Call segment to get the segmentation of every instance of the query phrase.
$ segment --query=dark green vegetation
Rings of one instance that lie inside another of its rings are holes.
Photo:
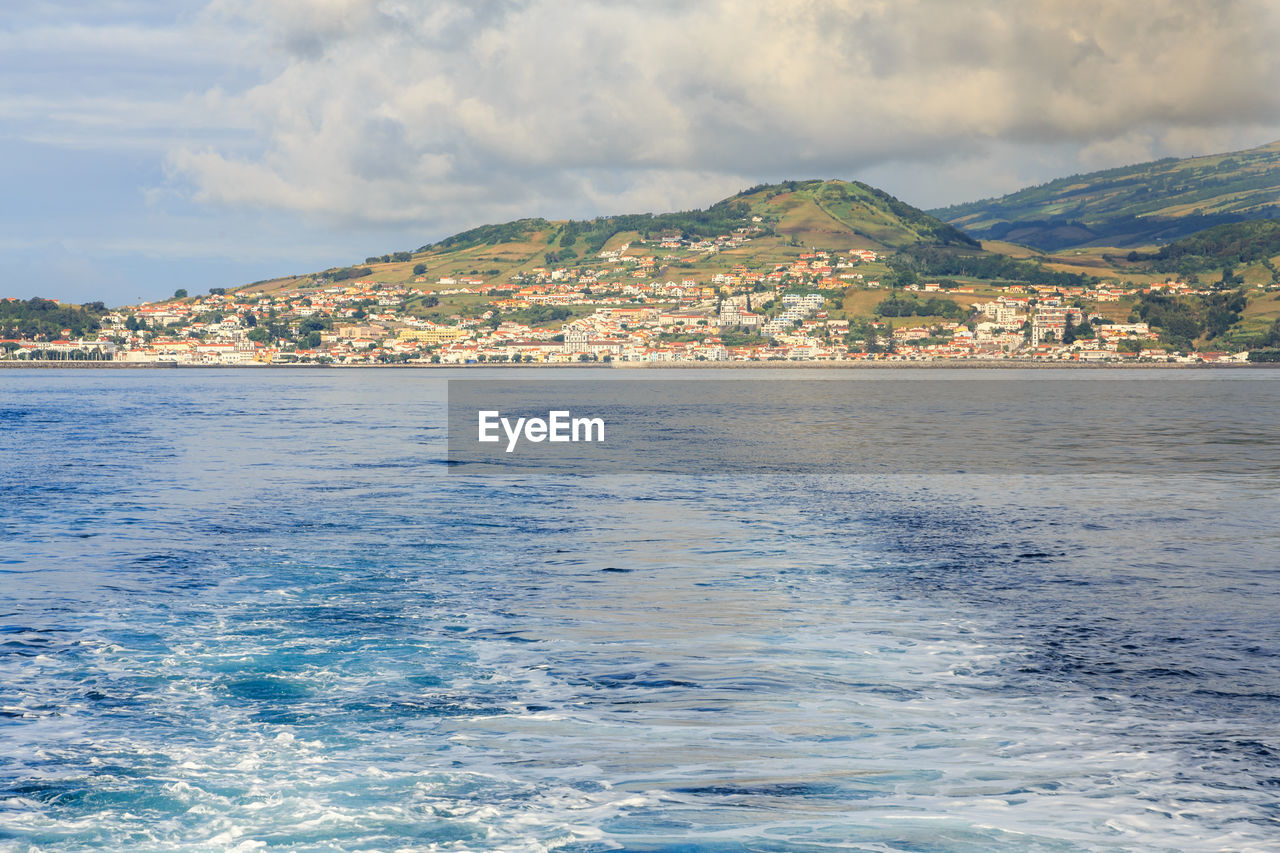
[[[335,282],[361,277],[369,275],[372,271],[369,267],[346,267],[328,271],[326,274],[330,281]]]
[[[1217,226],[1170,243],[1153,254],[1129,253],[1128,261],[1150,261],[1154,268],[1161,271],[1186,273],[1220,269],[1257,262],[1270,266],[1273,258],[1280,255],[1280,220],[1254,220]]]
[[[286,345],[292,342],[302,348],[316,348],[321,342],[321,333],[332,331],[334,324],[333,318],[309,317],[297,321],[291,322],[269,318],[262,323],[254,323],[245,336],[250,340],[261,343],[276,343]]]
[[[922,245],[903,250],[887,261],[896,274],[890,284],[898,286],[914,283],[924,277],[936,278],[958,276],[1010,284],[1057,287],[1083,287],[1096,279],[1086,275],[1052,270],[1035,260],[1017,260],[1005,255],[985,252],[977,253]]]
[[[1172,241],[1213,226],[1246,220],[1280,217],[1280,142],[1245,151],[1185,159],[1173,158],[1063,178],[997,198],[950,206],[930,212],[980,238],[1006,240],[1050,251],[1084,245],[1132,246]]]
[[[534,233],[551,227],[551,223],[542,218],[527,218],[497,225],[484,225],[455,234],[434,244],[428,244],[420,248],[418,252],[450,250],[459,250],[478,246],[522,241]]]
[[[55,340],[63,337],[63,330],[69,330],[71,338],[80,338],[101,328],[101,316],[108,312],[102,301],[79,306],[61,305],[49,299],[33,298],[25,301],[9,299],[0,300],[0,338],[19,338],[35,340]]]
[[[645,240],[668,235],[694,240],[709,239],[733,233],[737,229],[745,226],[750,212],[746,204],[726,199],[706,209],[664,214],[636,214],[604,217],[582,221],[570,220],[562,225],[557,243],[561,248],[561,260],[568,260],[563,256],[566,250],[571,258],[578,255],[571,249],[579,240],[583,240],[582,253],[590,256],[600,251],[608,240],[616,234],[637,231]]]
[[[916,316],[958,319],[970,313],[953,300],[942,298],[931,298],[922,302],[915,299],[901,297],[894,295],[878,303],[874,309],[876,314],[883,317],[905,317]]]
[[[1248,301],[1241,291],[1228,290],[1195,297],[1174,297],[1156,294],[1145,294],[1134,309],[1137,316],[1158,330],[1162,342],[1181,350],[1191,350],[1193,341],[1203,336],[1207,341],[1222,339],[1234,324],[1239,323]],[[1257,342],[1266,346],[1267,340]]]
[[[574,313],[571,309],[559,306],[543,305],[536,305],[526,308],[503,312],[501,319],[532,326],[545,326],[553,323],[562,322],[572,317]]]
[[[920,243],[977,247],[977,243],[965,233],[879,189],[857,182],[808,180],[752,187],[705,209],[656,214],[628,214],[558,222],[532,218],[474,228],[422,247],[418,252],[437,252],[527,241],[537,233],[548,232],[544,260],[555,265],[596,255],[615,235],[635,233],[647,241],[668,237],[705,241],[750,228],[752,234],[778,235],[804,241],[815,233],[828,234],[842,243],[855,236],[881,247],[897,248]]]

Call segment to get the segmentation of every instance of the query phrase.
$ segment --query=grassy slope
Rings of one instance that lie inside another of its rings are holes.
[[[806,181],[754,188],[736,197],[750,204],[752,213],[774,223],[778,234],[818,248],[834,249],[865,248],[879,251],[902,248],[919,242],[972,245],[966,236],[936,219],[870,186],[857,182],[829,181]]]
[[[777,264],[788,263],[813,247],[843,253],[855,248],[884,252],[925,241],[966,245],[969,239],[956,229],[865,184],[837,181],[805,181],[751,188],[719,204],[740,204],[744,216],[735,216],[728,227],[710,228],[703,236],[732,232],[732,227],[753,225],[751,217],[760,216],[765,233],[756,233],[746,245],[709,255],[662,249],[654,243],[633,246],[628,255],[647,254],[659,259],[658,270],[650,277],[703,279],[741,264],[753,270],[771,270]],[[428,292],[440,290],[439,278],[463,276],[481,278],[487,283],[504,284],[516,273],[527,273],[537,267],[558,266],[600,268],[607,266],[595,256],[597,246],[615,250],[625,243],[635,244],[642,236],[628,217],[595,219],[608,238],[594,244],[586,234],[563,246],[566,223],[532,219],[474,229],[420,249],[409,262],[362,264],[372,271],[361,279],[402,284]],[[323,272],[240,287],[244,291],[264,292],[312,286],[323,281]],[[471,307],[468,296],[446,297],[432,315]],[[552,264],[545,259],[547,251],[572,250],[577,257]],[[655,217],[650,238],[670,230],[662,217]],[[426,267],[420,277],[411,270],[420,263]]]
[[[1246,151],[1183,159],[1169,159],[1059,179],[1005,196],[942,208],[930,212],[982,239],[1002,239],[1050,250],[1083,245],[1131,246],[1166,242],[1224,222],[1280,216],[1280,141]]]

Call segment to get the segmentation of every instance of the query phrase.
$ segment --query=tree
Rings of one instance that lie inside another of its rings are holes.
[[[1076,326],[1073,321],[1071,312],[1067,312],[1061,342],[1066,345],[1076,342],[1077,338]]]
[[[373,271],[367,266],[365,267],[353,267],[337,269],[330,272],[328,276],[331,281],[335,282],[368,275]],[[377,262],[378,259],[374,258],[365,262],[370,263]]]
[[[1223,267],[1220,281],[1214,284],[1214,289],[1223,290],[1233,289],[1244,284],[1243,278],[1235,274],[1233,265],[1228,264]]]
[[[179,299],[188,298],[188,291],[182,288],[178,288],[174,293],[174,298]]]
[[[414,275],[422,275],[426,272],[427,266],[423,263],[418,263],[413,266],[412,271]]]

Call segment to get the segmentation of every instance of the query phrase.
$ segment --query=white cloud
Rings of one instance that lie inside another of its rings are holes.
[[[689,206],[762,176],[848,175],[894,162],[924,161],[957,152],[980,153],[997,141],[1040,145],[1070,141],[1087,148],[1086,161],[1158,152],[1164,135],[1270,124],[1280,108],[1280,65],[1272,48],[1278,16],[1263,0],[1161,0],[1140,4],[1007,0],[948,5],[920,0],[788,0],[569,4],[544,0],[412,2],[408,0],[217,0],[202,17],[206,25],[238,29],[263,63],[261,84],[228,99],[224,109],[256,129],[262,151],[250,155],[208,146],[175,149],[170,165],[206,201],[282,208],[335,219],[460,224],[509,215],[619,209],[646,201]]]
[[[699,205],[765,178],[877,175],[921,165],[965,188],[976,183],[966,166],[990,167],[1001,185],[1016,176],[998,162],[1008,150],[1070,150],[1078,169],[1208,149],[1228,140],[1264,141],[1258,135],[1280,121],[1280,56],[1273,50],[1280,14],[1268,0],[1150,0],[1141,4],[1094,0],[978,0],[964,4],[914,0],[605,0],[593,3],[522,0],[215,0],[175,20],[72,28],[70,46],[106,57],[135,53],[154,65],[187,61],[184,94],[148,99],[144,87],[115,99],[62,97],[39,123],[40,95],[0,103],[0,114],[29,118],[39,139],[140,134],[168,148],[169,175],[203,203],[293,211],[332,224],[416,223],[426,234],[525,214],[563,215]],[[0,37],[0,45],[55,45],[52,29]]]
[[[0,144],[10,196],[0,253],[30,292],[122,299],[173,292],[175,273],[218,286],[412,247],[468,226],[532,215],[558,217],[700,206],[761,181],[809,177],[860,177],[920,206],[965,201],[1071,173],[1156,157],[1238,149],[1280,138],[1279,6],[1269,0],[975,0],[965,4],[933,0],[182,0],[8,0],[0,30]],[[50,246],[86,257],[49,265]]]

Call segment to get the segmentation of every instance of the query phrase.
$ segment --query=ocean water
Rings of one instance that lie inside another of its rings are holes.
[[[937,444],[937,459],[885,473],[835,458],[829,471],[748,471],[550,476],[445,465],[446,378],[513,377],[505,371],[8,371],[0,372],[0,850],[105,850],[1266,851],[1280,848],[1280,374],[1266,371],[1102,373],[914,371],[896,395],[916,413],[883,443],[899,447],[946,387],[1008,427],[1007,465],[956,471],[954,445]],[[1061,411],[1000,413],[992,395],[1012,384],[1063,389]],[[889,373],[760,372],[760,382],[814,375],[828,381],[831,398],[854,397]],[[1124,435],[1168,452],[1160,465],[1135,466]],[[1063,453],[1045,454],[1043,435],[1058,428]],[[581,371],[605,382],[623,371]]]

